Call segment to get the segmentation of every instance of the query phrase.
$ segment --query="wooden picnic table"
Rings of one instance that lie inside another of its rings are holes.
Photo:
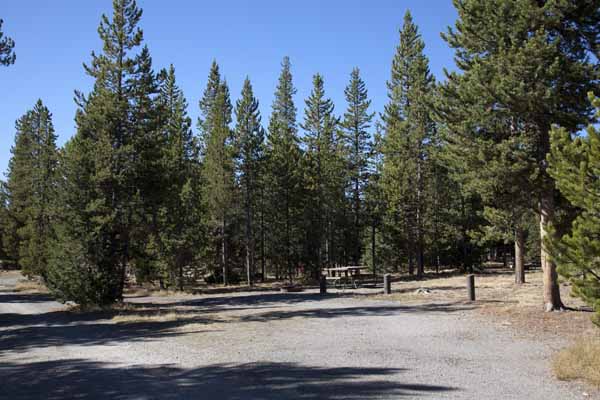
[[[359,287],[362,280],[361,277],[361,271],[368,268],[364,266],[345,266],[347,267],[342,267],[326,268],[326,279],[333,282],[335,287],[343,286],[344,288],[348,284],[355,288]]]
[[[339,272],[340,276],[343,272],[345,276],[352,275],[359,275],[361,270],[366,269],[369,267],[361,266],[345,266],[347,267],[342,267],[326,268],[325,271],[326,271],[328,276],[335,277]]]

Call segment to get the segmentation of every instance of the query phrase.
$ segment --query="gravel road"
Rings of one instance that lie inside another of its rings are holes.
[[[556,381],[552,378],[548,360],[558,343],[539,342],[516,337],[481,320],[467,307],[440,304],[421,306],[410,306],[358,296],[329,295],[324,298],[315,293],[242,293],[227,295],[142,298],[129,299],[148,309],[177,310],[185,322],[170,318],[144,319],[117,322],[104,314],[80,314],[64,312],[63,307],[46,296],[15,293],[12,289],[19,277],[13,273],[2,273],[0,277],[0,399],[169,399],[394,399],[398,398],[465,399],[585,399],[581,387]]]

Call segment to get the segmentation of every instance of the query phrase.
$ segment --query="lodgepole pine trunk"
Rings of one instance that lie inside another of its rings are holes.
[[[373,275],[376,276],[376,262],[375,258],[376,254],[376,230],[375,221],[372,221],[371,230],[371,255],[372,261]]]
[[[418,243],[417,254],[416,253],[417,261],[417,278],[421,279],[424,275],[424,254],[423,247],[422,243]]]
[[[222,230],[221,235],[221,259],[223,275],[223,281],[224,287],[228,285],[227,267],[226,260],[226,253],[225,232],[225,220],[223,220],[221,230]]]
[[[541,257],[541,263],[543,274],[543,294],[544,308],[546,312],[563,310],[564,306],[561,300],[560,291],[558,281],[558,276],[555,263],[551,260],[549,251],[545,242],[549,234],[548,228],[554,216],[554,205],[553,190],[549,189],[542,193],[539,210],[540,220]]]
[[[519,285],[525,283],[525,270],[524,263],[525,237],[524,232],[521,228],[517,228],[515,232],[515,270],[515,283]]]
[[[245,249],[245,260],[247,276],[247,282],[248,286],[252,286],[252,266],[253,252],[251,251],[252,237],[252,217],[250,201],[250,194],[248,190],[246,190],[246,216]]]

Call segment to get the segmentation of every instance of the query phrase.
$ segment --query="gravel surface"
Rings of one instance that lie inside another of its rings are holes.
[[[382,399],[408,398],[457,399],[587,399],[581,387],[556,381],[550,373],[549,357],[560,344],[521,339],[482,321],[468,307],[439,304],[420,306],[404,306],[396,302],[373,300],[360,295],[348,296],[333,294],[323,297],[315,293],[244,293],[195,297],[144,297],[129,299],[143,309],[131,314],[160,313],[165,318],[111,320],[112,316],[100,313],[80,314],[63,311],[63,307],[46,296],[16,293],[10,290],[16,282],[14,274],[0,274],[0,399]],[[179,319],[168,316],[177,310]]]

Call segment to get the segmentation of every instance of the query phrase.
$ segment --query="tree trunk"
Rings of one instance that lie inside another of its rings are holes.
[[[423,229],[422,214],[422,198],[423,178],[421,169],[422,155],[421,145],[419,145],[417,160],[417,188],[416,211],[416,223],[417,255],[416,253],[417,261],[417,276],[419,279],[423,277],[424,273]]]
[[[179,267],[179,290],[182,291],[184,290],[184,276],[183,264],[180,259],[179,261],[178,259]]]
[[[424,258],[423,245],[421,241],[420,243],[420,238],[419,240],[416,257],[417,257],[417,277],[421,279],[424,275]]]
[[[246,190],[246,223],[245,258],[247,277],[247,282],[248,286],[252,286],[252,259],[251,245],[252,239],[252,220],[250,200],[250,194],[248,190]]]
[[[265,248],[265,234],[264,211],[265,213],[264,204],[264,194],[261,187],[261,271],[262,275],[261,282],[265,283],[266,277],[266,269]]]
[[[223,277],[223,283],[226,287],[228,284],[227,268],[226,259],[226,249],[225,228],[225,222],[224,219],[222,224],[221,231],[222,229],[221,236],[221,258]]]
[[[360,202],[359,185],[359,181],[358,176],[355,180],[354,195],[354,233],[353,244],[355,248],[353,252],[353,264],[358,265],[360,261],[361,248],[360,243]]]
[[[525,283],[525,269],[524,265],[525,237],[523,229],[517,228],[515,232],[515,260],[514,264],[515,270],[515,283],[519,285]]]
[[[556,266],[552,261],[547,246],[545,242],[549,234],[548,229],[551,222],[554,216],[554,205],[553,190],[550,189],[543,192],[541,197],[539,215],[540,213],[541,264],[543,273],[543,292],[544,308],[546,312],[559,310],[563,310],[564,306],[561,300],[560,291],[558,281],[558,275],[556,270]]]
[[[376,230],[375,221],[373,221],[371,227],[371,255],[372,261],[373,275],[377,276],[376,275],[376,262],[375,258],[376,254]]]

